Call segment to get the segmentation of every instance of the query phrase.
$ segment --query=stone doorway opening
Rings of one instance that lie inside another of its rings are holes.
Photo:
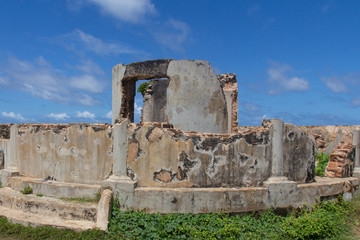
[[[121,109],[121,113],[122,117],[127,117],[130,121],[135,123],[152,122],[167,122],[167,120],[165,112],[167,100],[167,89],[169,85],[170,80],[167,78],[151,78],[149,79],[133,79],[124,83],[123,82],[123,86],[129,90],[124,96]]]

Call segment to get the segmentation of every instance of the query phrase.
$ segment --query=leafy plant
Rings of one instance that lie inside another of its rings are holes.
[[[137,89],[137,92],[142,94],[143,96],[147,90],[151,85],[152,84],[151,81],[147,81],[149,82],[145,82],[141,83]]]
[[[323,154],[325,153],[319,153],[321,154],[316,154],[315,159],[316,157],[316,164],[317,162],[315,169],[315,175],[318,176],[324,176],[325,174],[325,170],[328,164],[329,160],[329,155]]]
[[[45,196],[44,195],[39,193],[40,194],[36,194],[36,196],[41,197]]]
[[[352,230],[354,226],[358,228],[360,224],[360,195],[353,199],[351,203],[344,201],[340,195],[336,201],[320,202],[311,209],[305,207],[286,216],[280,216],[271,210],[260,213],[252,213],[234,216],[222,213],[200,214],[151,214],[140,211],[121,211],[120,206],[120,201],[116,198],[113,204],[112,216],[108,233],[96,229],[80,232],[76,232],[69,230],[64,230],[48,227],[26,227],[16,224],[11,224],[4,218],[0,218],[0,239],[106,239],[276,239],[357,239]]]
[[[33,193],[33,189],[29,186],[27,186],[25,187],[19,191],[23,194],[32,194]]]

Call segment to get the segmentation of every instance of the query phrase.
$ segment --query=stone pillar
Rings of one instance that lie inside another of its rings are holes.
[[[102,188],[108,188],[112,189],[114,193],[119,199],[121,208],[124,209],[133,208],[133,203],[134,191],[137,185],[131,178],[127,176],[127,164],[126,162],[128,150],[128,124],[131,122],[127,119],[123,119],[120,123],[114,125],[113,134],[113,173],[108,179],[104,180],[101,184]]]
[[[1,185],[4,186],[10,186],[10,181],[11,177],[20,175],[19,174],[18,169],[16,165],[16,157],[18,149],[17,150],[16,141],[16,135],[18,131],[19,125],[15,124],[11,126],[10,131],[10,138],[8,142],[7,143],[7,155],[5,158],[5,165],[3,170],[1,170],[1,175],[0,173],[1,179]]]
[[[113,175],[114,177],[127,178],[127,162],[126,164],[127,152],[128,145],[127,136],[128,138],[127,131],[127,127],[130,122],[127,118],[120,123],[114,125],[113,136]]]
[[[283,141],[284,127],[284,122],[279,119],[272,119],[270,129],[272,147],[272,151],[271,160],[272,164],[271,169],[271,177],[264,182],[264,186],[268,188],[269,200],[269,206],[267,207],[280,208],[285,207],[289,205],[289,202],[297,202],[300,196],[299,191],[297,187],[297,183],[293,181],[289,181],[287,177],[284,176],[284,145]]]
[[[284,124],[282,120],[280,119],[275,119],[273,120],[272,121],[271,130],[270,130],[272,134],[271,138],[272,144],[272,158],[271,177],[272,179],[287,180],[287,179],[284,175],[284,157],[283,159],[284,153],[283,135],[284,129]]]
[[[123,64],[119,64],[112,68],[112,124],[114,124],[117,118],[118,119],[119,118],[122,100],[123,93],[122,92],[121,80],[123,79],[126,69],[126,66]]]
[[[352,144],[355,148],[354,166],[353,176],[356,177],[360,177],[360,130],[358,129],[354,129],[353,132]]]

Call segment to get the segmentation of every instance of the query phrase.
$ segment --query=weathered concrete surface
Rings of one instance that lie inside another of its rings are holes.
[[[4,168],[5,160],[7,158],[7,154],[8,148],[7,149],[8,141],[10,140],[6,139],[0,139],[0,170]]]
[[[170,82],[167,92],[167,102],[166,115],[169,122],[179,129],[187,132],[192,131],[214,133],[228,133],[228,117],[225,97],[219,81],[209,63],[205,61],[174,60],[169,63],[167,74]]]
[[[100,185],[94,184],[85,184],[73,183],[59,182],[49,179],[47,180],[20,176],[16,176],[11,178],[9,182],[12,189],[18,190],[19,191],[25,187],[30,186],[33,190],[33,194],[43,194],[44,196],[55,197],[77,198],[86,197],[93,198],[100,190]]]
[[[46,197],[38,197],[32,194],[25,195],[13,190],[9,188],[0,188],[0,216],[7,217],[9,221],[25,225],[38,226],[43,226],[43,225],[61,228],[67,228],[77,230],[85,230],[93,228],[95,225],[97,210],[97,204],[91,203],[84,203],[66,202],[58,199]]]
[[[145,79],[168,78],[170,82],[166,90],[166,105],[161,101],[162,105],[157,107],[165,114],[159,120],[165,121],[184,131],[192,131],[216,133],[227,133],[232,127],[228,128],[228,118],[227,107],[224,93],[219,81],[209,63],[205,61],[179,60],[166,60],[153,60],[126,65],[120,64],[113,68],[113,123],[127,117],[133,123],[134,115],[134,110],[135,84],[137,80]],[[144,119],[144,122],[157,120],[152,117],[148,119]]]
[[[192,132],[188,133],[172,128],[161,128],[150,123],[143,124],[130,124],[129,129],[127,163],[127,175],[137,182],[140,187],[255,187],[260,186],[270,177],[272,162],[272,146],[269,128],[262,127],[235,134],[208,134]],[[286,124],[279,144],[284,144],[286,149],[281,155],[283,162],[281,166],[273,165],[282,168],[283,176],[299,183],[312,182],[314,178],[314,168],[315,164],[314,153],[314,143],[312,137],[292,125]]]
[[[290,180],[295,181],[299,183],[312,182],[315,176],[315,144],[313,136],[303,131],[295,125],[289,124],[284,124],[283,144],[284,150],[284,175]]]
[[[185,133],[173,128],[165,128],[161,129],[146,123],[142,125],[131,124],[129,128],[129,143],[127,163],[128,167],[128,176],[137,181],[139,186],[188,187],[225,187],[258,186],[269,177],[270,156],[269,139],[269,131],[266,129],[256,132],[251,132],[244,134],[230,135],[191,133]]]
[[[236,78],[236,74],[232,74],[228,73],[229,74],[221,74],[217,76],[220,82],[226,99],[228,118],[228,132],[236,133],[237,132],[238,122],[238,87]]]
[[[104,189],[106,190],[102,191],[101,197],[97,207],[97,212],[96,227],[102,230],[106,231],[108,229],[109,219],[110,221],[112,207],[113,195],[112,191],[109,189]]]
[[[157,60],[152,60],[140,62],[133,63],[126,65],[127,68],[124,76],[124,80],[132,80],[137,79],[135,80],[146,79],[161,78],[165,78],[167,75],[168,66],[172,59],[159,59]]]
[[[228,188],[176,188],[154,187],[139,187],[135,189],[134,202],[127,207],[137,210],[144,210],[147,212],[170,213],[176,212],[179,213],[199,213],[224,212],[239,212],[256,211],[271,208],[281,208],[300,207],[306,204],[312,207],[318,200],[336,198],[339,194],[348,196],[353,194],[358,191],[360,183],[360,179],[356,178],[317,178],[317,182],[313,183],[299,184],[292,182],[285,182],[276,186],[272,186],[268,188],[264,187]],[[118,197],[127,197],[126,194]]]
[[[360,130],[358,129],[354,129],[353,131],[353,135],[352,144],[355,148],[354,165],[354,169],[353,176],[356,177],[360,177]]]
[[[54,124],[50,125],[46,124],[26,124],[18,126],[18,130],[14,129],[15,133],[14,140],[15,144],[14,159],[15,164],[20,174],[24,176],[44,179],[44,181],[51,179],[55,181],[73,183],[95,184],[107,178],[111,174],[113,152],[112,147],[112,130],[111,126],[104,124],[81,124],[59,125]]]
[[[312,183],[304,184],[299,184],[298,187],[300,191],[301,197],[301,201],[309,206],[311,206],[317,202],[321,200],[336,198],[339,194],[343,195],[344,193],[357,194],[360,188],[360,179],[352,177],[348,178],[336,178],[320,177],[316,177],[316,182]]]
[[[168,79],[162,79],[160,80],[151,80],[151,83],[147,90],[143,96],[143,105],[142,109],[141,122],[167,122],[165,113],[167,97],[167,88],[169,84],[170,80]]]
[[[112,68],[112,124],[115,124],[116,120],[117,119],[118,119],[120,115],[122,95],[121,80],[124,76],[126,70],[126,66],[123,64],[119,64]]]
[[[147,212],[170,213],[200,213],[223,212],[243,212],[261,210],[268,208],[267,202],[268,194],[267,188],[260,187],[242,188],[174,188],[152,187],[139,187],[135,189],[134,205],[130,207],[137,209],[141,209]]]
[[[7,187],[0,189],[0,205],[3,207],[10,208],[16,210],[23,210],[27,212],[35,214],[39,214],[56,217],[60,217],[67,220],[82,220],[95,221],[97,212],[97,203],[86,203],[66,202],[62,200],[54,198],[48,197],[38,197],[33,194],[27,194],[25,195],[19,192]]]
[[[119,177],[127,176],[126,175],[126,154],[128,147],[127,133],[128,131],[127,126],[128,128],[129,120],[127,119],[123,119],[123,121],[119,123],[114,125],[113,136],[113,146],[112,163],[113,167],[112,171],[112,175]]]

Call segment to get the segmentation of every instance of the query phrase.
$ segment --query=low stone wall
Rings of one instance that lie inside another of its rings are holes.
[[[14,131],[14,139],[12,139],[14,146],[14,156],[13,163],[20,175],[47,180],[53,180],[63,182],[93,184],[105,179],[110,175],[112,168],[112,129],[111,125],[101,124],[71,124],[67,125],[53,124],[24,124],[22,125],[14,125],[12,129]]]
[[[260,127],[234,134],[210,134],[194,132],[183,132],[170,126],[166,128],[149,123],[143,124],[130,124],[128,140],[127,173],[141,187],[255,187],[260,186],[271,176],[272,154],[272,145],[269,127]],[[283,154],[284,164],[284,174],[288,179],[300,183],[313,182],[315,162],[314,155],[314,142],[312,137],[291,124],[285,124],[283,138],[284,150]]]

